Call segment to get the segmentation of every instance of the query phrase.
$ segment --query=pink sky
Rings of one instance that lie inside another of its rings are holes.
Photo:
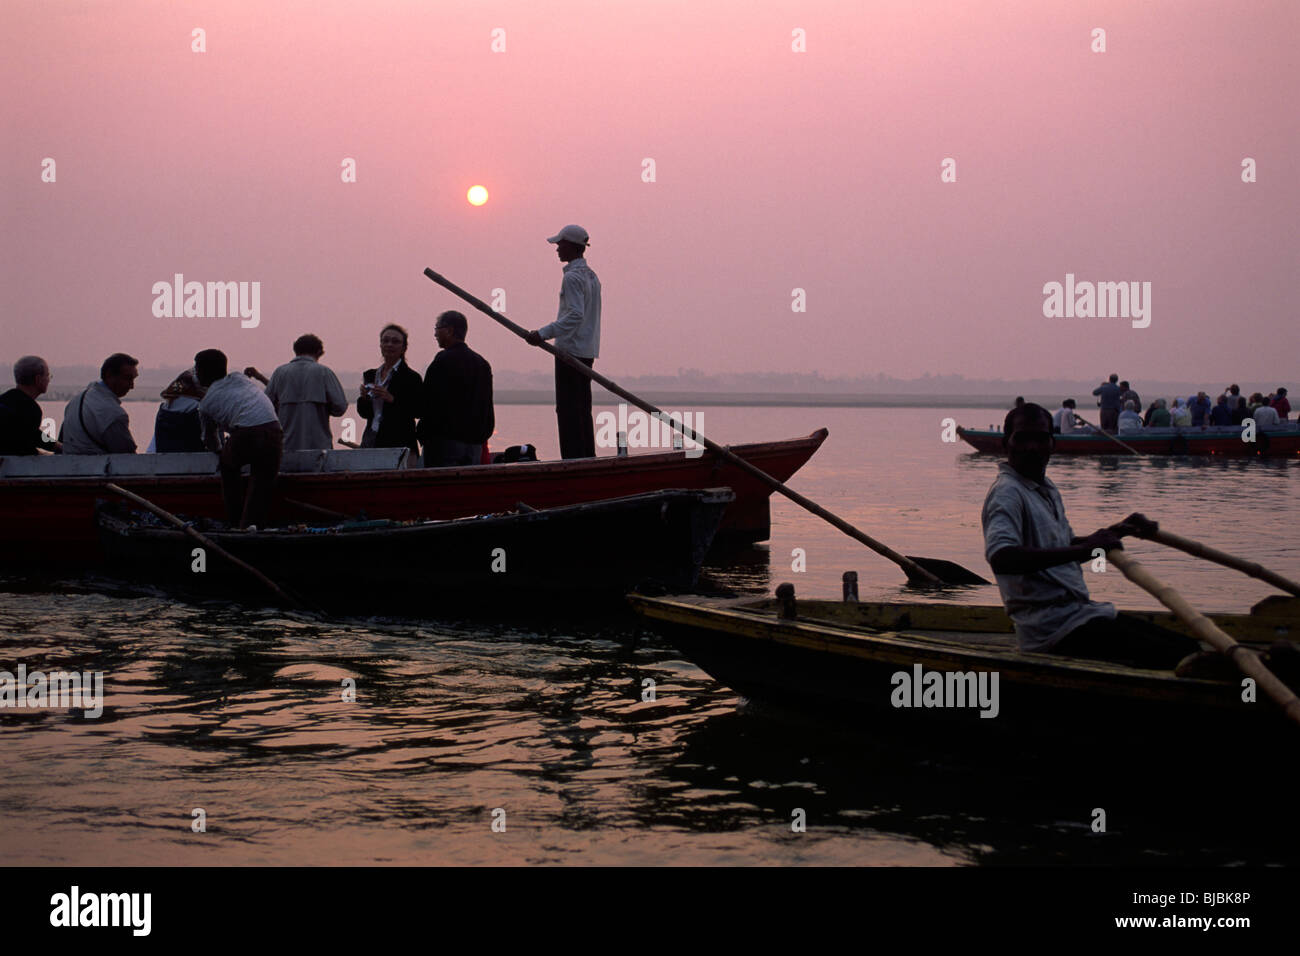
[[[352,2],[84,3],[6,2],[0,156],[6,220],[0,361],[35,351],[56,365],[95,363],[119,348],[151,365],[185,366],[199,347],[223,347],[236,365],[286,362],[296,335],[311,330],[325,338],[327,363],[346,370],[374,363],[379,326],[394,319],[412,330],[411,361],[421,369],[433,355],[432,317],[458,301],[420,275],[428,265],[484,298],[504,287],[510,318],[531,329],[553,320],[561,269],[545,237],[571,221],[587,227],[605,298],[599,368],[614,377],[695,367],[724,372],[755,370],[1085,378],[1115,370],[1129,378],[1295,385],[1300,129],[1298,117],[1300,3],[1278,2],[823,2]],[[1152,282],[1152,325],[1135,330],[1126,319],[1045,319],[1042,286],[1070,272],[1080,280]],[[180,272],[189,280],[261,282],[261,326],[247,330],[232,318],[154,318],[152,284]],[[468,310],[471,344],[500,369],[549,368],[550,360]],[[479,182],[492,192],[486,207],[469,207],[464,191]],[[957,183],[939,182],[942,158],[957,159]],[[340,182],[342,158],[357,159],[358,183]],[[1092,27],[1107,29],[1107,53],[1090,52]],[[1242,158],[1257,160],[1259,182],[1241,182]],[[206,29],[207,53],[190,52],[192,28]],[[793,28],[807,31],[807,53],[790,52]],[[57,183],[40,181],[43,158],[56,159]],[[656,160],[657,183],[641,182],[642,158]],[[793,288],[806,289],[807,313],[791,312]],[[506,53],[489,50],[494,27],[506,30]]]

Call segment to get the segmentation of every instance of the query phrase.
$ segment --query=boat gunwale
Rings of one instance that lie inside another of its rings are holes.
[[[590,458],[516,462],[434,468],[415,467],[329,472],[280,472],[278,479],[290,478],[292,483],[324,484],[381,482],[386,483],[420,483],[431,480],[439,482],[452,478],[472,478],[478,483],[489,483],[500,478],[515,481],[533,476],[622,470],[633,465],[640,471],[664,470],[711,460],[714,468],[735,467],[706,448],[700,456],[688,457],[684,449],[670,449],[642,455],[609,455]],[[98,487],[110,482],[126,485],[174,484],[183,486],[206,484],[219,478],[219,470],[201,474],[143,474],[55,476],[0,476],[0,490],[7,486],[38,487],[45,485],[60,487]],[[824,426],[807,435],[788,439],[723,446],[745,459],[808,450],[805,462],[817,452],[830,434]]]
[[[758,640],[777,646],[820,651],[835,656],[884,665],[921,665],[935,668],[937,664],[967,665],[940,669],[978,669],[979,664],[996,664],[1000,674],[1012,684],[1032,684],[1046,676],[1055,678],[1055,686],[1077,692],[1100,692],[1106,696],[1132,699],[1136,690],[1154,691],[1155,696],[1148,699],[1186,700],[1190,697],[1201,703],[1234,710],[1240,697],[1222,692],[1237,687],[1231,682],[1178,677],[1171,671],[1137,668],[1102,661],[1022,651],[978,649],[952,641],[898,631],[864,634],[818,622],[783,620],[770,613],[747,609],[713,607],[698,603],[633,594],[628,599],[636,612],[649,619],[723,634],[733,639]],[[754,623],[763,625],[760,636],[753,633]],[[712,626],[720,621],[733,626],[721,629]]]
[[[203,535],[218,543],[233,544],[250,541],[318,540],[335,536],[345,536],[350,539],[374,536],[386,538],[395,535],[413,536],[418,534],[465,529],[488,530],[498,525],[519,524],[552,520],[586,512],[633,510],[677,500],[694,499],[697,506],[724,507],[735,500],[735,493],[727,486],[700,489],[672,488],[532,510],[467,516],[447,519],[424,519],[407,525],[394,520],[389,526],[367,526],[308,525],[323,530],[307,531],[293,527],[260,529],[254,532],[232,529],[201,531]],[[174,540],[187,535],[172,525],[141,525],[106,511],[97,515],[97,522],[110,533],[141,539]],[[654,499],[668,499],[658,503]]]

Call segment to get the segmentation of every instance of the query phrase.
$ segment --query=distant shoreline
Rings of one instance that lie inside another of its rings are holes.
[[[993,408],[1010,407],[1015,398],[984,395],[899,395],[865,394],[706,392],[645,390],[634,394],[667,411],[704,407],[810,407]],[[548,389],[497,389],[493,401],[498,405],[554,405],[554,392]],[[593,403],[602,406],[615,406],[623,399],[596,386],[593,390]],[[40,400],[51,402],[67,402],[81,390],[52,389]],[[125,401],[160,401],[156,389],[136,388]],[[1056,399],[1037,399],[1040,403],[1055,408],[1060,401]],[[1027,395],[1027,400],[1034,401],[1036,397]]]

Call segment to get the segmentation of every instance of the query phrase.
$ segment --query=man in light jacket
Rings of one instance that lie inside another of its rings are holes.
[[[283,447],[284,451],[299,450],[330,449],[333,444],[329,418],[343,416],[348,404],[343,388],[334,372],[319,362],[324,353],[322,341],[316,335],[304,334],[294,342],[295,359],[275,369],[266,385],[266,394],[274,406],[283,430]]]

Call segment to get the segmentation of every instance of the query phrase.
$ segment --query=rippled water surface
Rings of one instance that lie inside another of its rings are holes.
[[[983,753],[898,738],[894,728],[785,712],[741,701],[629,618],[537,619],[525,607],[471,621],[412,620],[315,620],[266,609],[182,603],[156,592],[78,581],[0,581],[1,668],[103,670],[106,710],[98,721],[63,712],[0,711],[6,773],[0,781],[0,853],[5,863],[403,863],[757,863],[936,864],[1059,862],[1295,862],[1295,835],[1285,822],[1208,815],[1195,789],[1226,774],[1242,781],[1236,799],[1256,806],[1264,796],[1248,784],[1257,771],[1216,752],[1171,777],[1108,778],[1097,755],[1142,741],[1105,741],[1073,753]],[[978,510],[996,463],[939,440],[942,417],[984,427],[1001,413],[910,409],[705,409],[703,430],[720,442],[789,437],[826,425],[832,437],[792,484],[903,552],[949,558],[984,573]],[[1176,530],[1300,578],[1300,544],[1294,531],[1300,461],[1266,462],[1084,459],[1052,463],[1076,530],[1083,533],[1140,509]],[[863,597],[912,598],[894,567],[781,499],[775,499],[772,542],[709,570],[716,582],[765,589],[790,579],[804,595],[837,595],[842,570],[859,570]],[[1137,557],[1205,610],[1244,610],[1270,590],[1258,582],[1139,541]],[[537,406],[500,408],[504,443],[553,439],[553,412]],[[1094,594],[1132,608],[1156,606],[1114,573],[1087,576]],[[1099,803],[1112,808],[1110,833],[1092,834],[1089,814]],[[945,597],[953,601],[996,602],[996,591],[985,587]],[[807,551],[807,571],[790,570],[794,548]],[[196,807],[206,811],[206,833],[190,828]],[[347,678],[356,682],[356,702],[341,700]],[[645,678],[655,681],[655,701],[641,699]],[[791,830],[801,812],[807,832]]]

